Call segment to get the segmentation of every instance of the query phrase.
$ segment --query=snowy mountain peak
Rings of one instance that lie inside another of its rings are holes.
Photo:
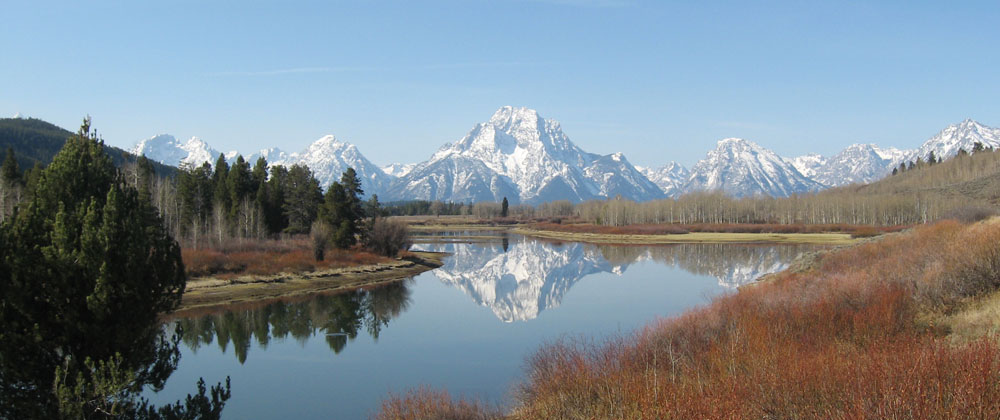
[[[906,160],[927,159],[931,151],[936,157],[947,158],[956,155],[960,149],[971,151],[976,143],[982,143],[984,147],[1000,147],[1000,129],[983,125],[971,119],[967,119],[959,123],[950,125],[933,137],[924,142],[920,148],[906,156]]]
[[[798,193],[816,191],[823,188],[823,185],[805,177],[790,163],[769,150],[749,140],[737,138],[729,138],[718,141],[716,148],[708,153],[706,157],[695,165],[683,190],[688,191],[720,191],[736,197],[763,195],[783,197]]]
[[[500,201],[504,196],[515,202],[534,203],[557,200],[583,201],[611,194],[641,200],[662,196],[661,192],[619,154],[603,156],[585,152],[570,141],[558,122],[544,118],[531,108],[505,106],[497,110],[487,122],[477,124],[458,142],[444,146],[427,161],[418,165],[392,185],[391,198],[462,201]]]
[[[397,163],[393,163],[380,168],[387,174],[392,177],[401,177],[406,175],[418,164],[412,163],[407,164]]]
[[[21,112],[17,112],[11,117],[14,119],[24,119],[26,118]]]

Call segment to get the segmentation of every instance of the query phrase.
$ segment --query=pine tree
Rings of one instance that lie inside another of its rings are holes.
[[[284,231],[290,233],[307,233],[318,215],[319,205],[324,199],[318,182],[307,167],[300,165],[293,165],[287,175],[287,184],[285,188],[285,198],[282,206],[284,216],[288,219],[288,224]]]
[[[8,147],[6,154],[6,156],[0,169],[0,180],[9,184],[10,185],[21,184],[21,172],[18,165],[13,148]]]
[[[501,217],[505,218],[508,217],[509,205],[507,198],[508,197],[504,197],[502,201],[501,208]]]
[[[90,129],[89,117],[75,136],[71,137],[42,174],[23,211],[0,228],[0,295],[3,299],[0,308],[0,393],[5,401],[0,410],[0,418],[54,417],[66,402],[88,417],[95,400],[113,396],[91,395],[97,387],[87,386],[90,380],[100,380],[99,365],[130,373],[120,392],[137,392],[144,385],[161,386],[176,364],[177,344],[167,338],[157,316],[176,307],[184,290],[185,277],[178,244],[168,235],[155,208],[127,184],[104,151],[104,145]]]

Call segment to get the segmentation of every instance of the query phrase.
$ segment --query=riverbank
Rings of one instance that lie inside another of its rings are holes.
[[[210,276],[193,278],[188,281],[180,306],[174,312],[187,311],[250,301],[293,296],[317,292],[351,289],[387,283],[414,276],[441,266],[446,253],[426,252],[409,252],[406,258],[386,262],[297,273],[282,273],[270,275],[248,275],[222,279]]]
[[[652,245],[659,244],[692,243],[773,243],[802,244],[847,245],[855,243],[857,239],[846,233],[740,233],[696,232],[677,234],[616,234],[544,230],[527,227],[514,227],[510,232],[528,236],[554,240],[582,242],[600,244]]]
[[[567,338],[546,345],[526,360],[524,378],[506,415],[482,409],[474,403],[440,394],[393,395],[384,402],[379,418],[416,418],[405,414],[419,411],[428,418],[466,408],[479,418],[516,419],[553,418],[940,418],[944,419],[995,418],[1000,411],[1000,284],[1000,224],[943,221],[815,255],[753,287],[746,287],[679,316],[655,321],[644,328],[602,341]]]

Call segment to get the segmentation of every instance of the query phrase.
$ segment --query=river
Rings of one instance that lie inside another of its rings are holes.
[[[225,418],[368,418],[387,394],[425,386],[506,406],[522,372],[523,361],[543,344],[562,338],[585,337],[592,339],[628,333],[659,317],[669,317],[710,301],[714,296],[729,293],[765,274],[783,269],[800,253],[820,248],[808,245],[686,244],[655,246],[616,246],[544,241],[516,235],[505,235],[484,239],[479,232],[476,237],[455,237],[414,245],[417,249],[452,253],[442,267],[388,286],[331,295],[316,295],[290,300],[245,304],[173,319],[183,327],[180,363],[162,391],[144,393],[154,404],[182,399],[201,376],[210,384],[232,378],[232,396],[224,411]]]

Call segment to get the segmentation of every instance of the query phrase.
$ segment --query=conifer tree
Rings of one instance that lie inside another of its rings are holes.
[[[23,211],[0,227],[0,371],[0,418],[92,417],[99,414],[108,399],[137,394],[146,385],[161,386],[177,364],[177,343],[167,338],[157,316],[176,307],[184,290],[185,276],[179,246],[166,231],[155,208],[127,184],[104,151],[104,145],[91,130],[89,117],[75,136],[71,137],[42,174]],[[111,395],[99,394],[109,372],[121,373],[110,380],[116,391]],[[109,406],[120,409],[147,410],[151,409],[133,399],[130,404]],[[139,412],[112,413],[121,417],[138,417]]]
[[[0,180],[11,185],[20,184],[21,182],[21,172],[15,156],[14,148],[8,147],[6,154],[6,156],[0,169]]]

